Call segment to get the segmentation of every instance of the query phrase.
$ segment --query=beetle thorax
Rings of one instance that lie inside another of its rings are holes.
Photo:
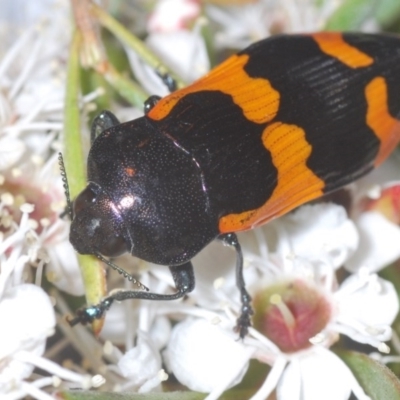
[[[117,126],[102,133],[93,144],[89,157],[88,170],[88,178],[98,186],[108,197],[100,208],[92,210],[91,220],[85,222],[96,229],[95,225],[108,223],[112,226],[110,234],[123,237],[127,248],[133,255],[148,261],[161,264],[175,265],[188,261],[218,235],[215,216],[211,215],[207,205],[207,194],[204,190],[198,168],[191,157],[183,151],[170,139],[152,130],[142,118],[135,121]],[[96,214],[105,213],[104,220],[96,221]],[[91,230],[88,225],[85,230]]]

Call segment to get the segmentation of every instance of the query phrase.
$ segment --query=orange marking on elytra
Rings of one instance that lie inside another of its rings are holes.
[[[367,103],[367,113],[366,120],[367,124],[374,132],[381,142],[378,154],[374,164],[376,166],[383,162],[394,149],[400,140],[400,121],[390,115],[388,107],[387,83],[383,77],[375,77],[366,87],[365,92]]]
[[[335,58],[349,67],[354,68],[366,67],[371,65],[375,62],[372,57],[353,46],[345,42],[341,33],[337,32],[323,32],[321,33],[313,34],[311,35],[317,43],[322,51],[323,52]]]
[[[154,120],[159,120],[167,116],[178,102],[182,98],[188,94],[203,91],[220,91],[231,96],[233,100],[243,111],[246,118],[256,123],[265,123],[271,121],[277,114],[279,107],[279,101],[280,97],[279,92],[272,87],[269,81],[263,78],[253,78],[248,75],[244,69],[249,57],[248,55],[234,55],[218,66],[209,73],[191,85],[172,94],[160,100],[157,105],[146,115]]]
[[[272,219],[285,214],[299,205],[323,195],[324,181],[317,176],[313,172],[306,164],[313,147],[307,142],[304,130],[297,126],[276,122],[266,127],[262,136],[262,140],[265,147],[271,154],[273,163],[278,172],[277,184],[271,196],[262,207],[239,214],[231,214],[221,217],[219,223],[219,229],[221,233],[251,229]]]

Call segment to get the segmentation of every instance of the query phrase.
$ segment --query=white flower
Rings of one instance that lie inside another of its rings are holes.
[[[340,5],[340,1],[325,0],[317,3],[311,0],[288,0],[279,2],[277,1],[262,0],[239,6],[231,6],[221,7],[209,5],[206,9],[206,13],[212,22],[217,23],[219,28],[216,34],[216,44],[222,47],[231,47],[237,49],[243,48],[256,41],[264,39],[274,33],[282,33],[309,32],[323,29],[324,25],[329,17],[336,9]]]
[[[205,42],[200,30],[205,21],[199,17],[201,9],[198,0],[159,0],[156,4],[150,15],[147,26],[149,34],[146,39],[146,44],[162,62],[184,81],[190,83],[208,72],[210,65]],[[168,90],[154,70],[142,61],[134,51],[126,46],[126,51],[131,65],[136,77],[149,94],[163,96],[169,94]]]
[[[361,270],[358,274],[353,275],[346,279],[341,285],[339,289],[334,295],[336,305],[339,310],[334,324],[336,330],[350,337],[356,341],[369,344],[384,352],[387,352],[387,348],[384,342],[391,338],[392,331],[390,327],[396,316],[399,310],[399,303],[395,288],[392,283],[380,278],[374,274],[369,274],[366,270]]]
[[[368,269],[372,272],[377,271],[395,261],[400,257],[400,232],[399,226],[389,220],[379,212],[375,211],[366,211],[359,216],[356,220],[357,227],[360,234],[360,245],[355,253],[346,263],[346,267],[349,271],[354,272],[361,266]]]
[[[364,178],[352,185],[352,191],[354,199],[354,204],[352,208],[352,214],[360,236],[360,242],[356,251],[345,264],[346,269],[355,273],[360,267],[366,268],[371,272],[376,272],[400,258],[400,249],[398,245],[400,238],[400,229],[399,225],[400,217],[398,204],[399,200],[400,186],[398,179],[400,164],[397,152],[391,158],[380,167]]]
[[[267,260],[249,251],[249,245],[245,243],[246,257],[252,268],[246,268],[246,278],[249,269],[256,269],[256,274],[250,274],[249,287],[253,296],[253,303],[255,308],[254,327],[238,348],[222,344],[220,337],[227,336],[232,341],[232,330],[239,307],[227,302],[232,289],[222,284],[214,297],[205,302],[201,298],[204,292],[195,291],[193,295],[199,305],[215,302],[210,311],[191,307],[181,308],[181,312],[195,317],[180,323],[174,327],[168,350],[168,365],[179,380],[193,390],[211,392],[207,399],[214,399],[239,380],[251,357],[273,366],[264,383],[251,400],[265,399],[276,387],[278,399],[300,399],[300,393],[307,393],[307,399],[347,399],[352,391],[360,399],[368,399],[348,368],[329,348],[343,333],[358,342],[369,344],[386,353],[389,348],[383,343],[391,337],[391,325],[398,311],[398,299],[393,285],[389,282],[364,272],[351,276],[340,285],[336,281],[335,272],[340,263],[345,262],[357,244],[357,231],[340,206],[329,203],[303,207],[260,231],[275,237],[275,253],[267,253]],[[220,371],[226,371],[219,385],[206,384],[209,380],[205,378],[214,367]],[[198,346],[198,342],[206,340],[207,346]],[[314,221],[310,225],[310,214]],[[329,371],[322,377],[322,371]]]
[[[165,355],[167,364],[178,380],[192,390],[204,392],[216,391],[220,394],[225,390],[240,382],[247,370],[250,357],[254,353],[254,349],[247,347],[241,342],[237,340],[237,335],[233,333],[230,323],[227,329],[223,329],[210,321],[202,319],[193,319],[189,318],[175,326]]]
[[[221,7],[208,5],[205,12],[212,22],[217,23],[219,28],[215,36],[216,45],[222,47],[232,47],[236,49],[241,49],[256,41],[270,36],[270,30],[275,21],[281,19],[282,15],[277,14],[276,9],[270,2],[260,1],[250,4],[241,6]]]
[[[34,205],[24,203],[20,207],[21,216],[18,224],[4,212],[6,206],[10,204],[12,196],[2,194],[0,204],[0,212],[3,212],[2,217],[3,226],[8,225],[7,235],[0,235],[0,263],[1,267],[0,282],[0,317],[3,322],[4,329],[0,330],[0,396],[7,395],[14,399],[22,399],[29,395],[38,399],[48,399],[48,395],[41,389],[60,385],[61,379],[74,383],[79,387],[90,387],[92,383],[91,378],[70,371],[43,357],[47,337],[53,334],[55,329],[55,316],[52,303],[49,297],[40,287],[30,283],[24,283],[28,275],[26,270],[32,258],[32,237],[36,237],[32,229],[29,216],[34,212]],[[47,377],[40,377],[31,382],[31,375],[35,366],[51,374]]]
[[[148,19],[147,28],[149,32],[160,32],[165,33],[187,28],[187,25],[199,15],[201,10],[200,3],[195,0],[158,0]]]
[[[201,35],[201,21],[192,28],[192,30],[182,30],[165,33],[150,33],[146,39],[146,43],[151,50],[173,71],[184,81],[189,83],[199,78],[209,70],[210,64],[204,39]],[[148,93],[163,96],[168,95],[168,90],[154,70],[154,69],[143,63],[135,52],[128,48],[125,48],[132,68],[137,78]]]
[[[4,171],[12,167],[22,156],[26,148],[24,142],[18,139],[10,137],[0,137],[0,171]]]
[[[291,253],[300,259],[304,258],[314,263],[324,263],[330,265],[335,269],[341,267],[345,261],[353,254],[357,247],[359,239],[357,230],[353,222],[347,218],[346,212],[342,207],[331,204],[304,205],[299,211],[289,214],[283,219],[271,223],[268,229],[275,230],[278,238],[279,238],[275,252],[281,254],[285,254],[290,257]]]
[[[62,379],[75,383],[80,387],[89,387],[91,379],[63,368],[43,357],[47,337],[52,335],[55,330],[55,316],[52,303],[49,298],[41,288],[32,284],[20,284],[14,287],[2,279],[2,290],[0,294],[0,317],[4,325],[0,332],[0,397],[19,399],[29,396],[40,399],[46,399],[50,398],[41,388],[58,386]],[[50,376],[44,376],[31,382],[30,377],[35,366],[48,372]]]
[[[159,351],[148,335],[139,331],[137,334],[137,345],[125,353],[118,362],[119,373],[126,378],[130,385],[124,389],[135,387],[137,388],[137,392],[142,393],[148,392],[159,386],[164,379],[165,381],[168,377],[161,368],[161,357]]]
[[[200,31],[201,25],[200,23],[191,30],[184,30],[167,34],[158,34],[156,33],[150,34],[146,40],[146,43],[149,47],[172,70],[186,82],[190,83],[204,75],[209,71],[210,65],[205,42]]]
[[[55,319],[52,301],[39,286],[45,272],[48,281],[61,289],[77,295],[83,292],[76,257],[68,241],[68,226],[57,217],[63,208],[64,198],[55,153],[60,147],[59,138],[62,126],[67,49],[70,38],[69,5],[67,1],[45,0],[23,9],[24,14],[15,11],[22,3],[2,3],[1,7],[14,7],[13,19],[0,19],[1,44],[0,84],[0,319],[7,328],[0,332],[0,394],[17,399],[27,397],[47,399],[54,387],[91,388],[104,383],[106,390],[131,390],[143,393],[158,389],[167,376],[162,367],[163,360],[179,380],[190,388],[210,393],[209,399],[218,398],[223,391],[241,381],[252,357],[271,366],[271,371],[253,399],[264,399],[276,388],[278,398],[298,399],[301,394],[309,399],[346,399],[352,390],[360,400],[366,397],[349,370],[329,349],[341,333],[387,352],[384,342],[391,337],[391,324],[398,310],[398,301],[392,284],[379,278],[373,272],[398,253],[390,253],[394,240],[361,259],[358,253],[364,241],[363,227],[389,232],[382,224],[372,224],[364,212],[357,228],[340,207],[323,205],[306,207],[255,232],[242,235],[246,266],[245,277],[255,299],[255,326],[242,343],[232,331],[241,304],[235,281],[235,253],[214,243],[194,260],[197,282],[195,291],[180,302],[131,301],[116,305],[110,310],[102,337],[117,343],[118,347],[106,340],[103,347],[84,327],[69,328],[60,317],[58,327],[63,337],[62,345],[67,344],[79,352],[93,371],[101,375],[92,377],[70,371],[49,360],[44,352],[47,337],[54,331]],[[273,32],[316,30],[339,3],[326,0],[318,3],[290,0],[280,2],[264,0],[238,8],[204,6],[212,24],[221,24],[216,36],[221,46],[242,47]],[[204,22],[200,1],[166,0],[157,2],[148,24],[147,44],[188,83],[209,70],[209,61],[201,29]],[[140,263],[148,268],[143,273],[143,282],[155,292],[168,293],[174,286],[168,267]],[[129,54],[136,76],[152,94],[165,94],[166,90],[154,73],[139,65],[133,55]],[[351,254],[355,273],[339,285],[335,275],[338,268],[349,262]],[[56,293],[58,311],[63,316],[68,308],[60,294]],[[31,373],[35,367],[46,372],[46,376]],[[18,26],[27,31],[17,38]],[[60,342],[47,352],[56,352]],[[374,265],[366,272],[366,268],[372,259]],[[165,346],[164,361],[160,355]],[[13,35],[6,37],[9,28]],[[178,321],[172,329],[172,320]]]
[[[56,140],[62,129],[62,115],[64,99],[65,59],[69,36],[66,3],[52,0],[51,8],[53,12],[51,19],[42,18],[38,19],[29,13],[25,15],[26,32],[15,40],[12,48],[5,53],[0,64],[0,160],[0,195],[8,199],[7,204],[3,203],[0,212],[0,226],[12,229],[4,231],[6,237],[13,233],[13,223],[18,224],[21,214],[18,207],[26,201],[34,205],[34,211],[30,214],[29,223],[31,230],[29,234],[29,263],[38,268],[37,283],[40,283],[43,268],[45,264],[49,264],[45,271],[48,279],[61,289],[76,295],[83,295],[83,287],[76,256],[68,240],[68,225],[58,217],[64,209],[65,199],[57,158],[55,151],[61,146]],[[0,27],[11,21],[0,20]]]
[[[370,399],[360,389],[351,372],[341,360],[333,353],[323,348],[316,348],[314,354],[293,359],[287,366],[281,377],[277,386],[277,399],[284,399],[299,400],[303,398],[309,400],[318,400],[322,398],[328,400],[349,399],[352,388],[358,399]],[[252,399],[257,400],[262,398],[262,391]]]
[[[55,325],[55,317],[52,305],[49,298],[42,289],[32,284],[24,284],[6,289],[0,297],[0,317],[4,324],[3,328],[0,332],[0,393],[9,393],[15,390],[19,390],[24,379],[28,378],[31,374],[35,366],[24,359],[28,353],[39,357],[43,354],[47,337],[54,333]],[[20,357],[22,353],[25,357]]]
[[[69,4],[52,1],[52,5],[47,4],[52,13],[48,21],[43,21],[43,12],[38,21],[36,12],[42,7],[35,3],[35,18],[24,9],[24,20],[17,20],[10,30],[3,28],[13,23],[13,18],[4,19],[5,15],[17,15],[12,12],[1,13],[0,28],[2,35],[2,45],[7,42],[7,32],[14,32],[11,49],[1,48],[2,54],[0,65],[0,242],[0,312],[4,329],[0,333],[0,397],[48,399],[49,393],[62,384],[88,388],[95,384],[90,377],[70,371],[47,359],[44,354],[47,337],[54,333],[56,321],[51,298],[40,288],[45,271],[49,280],[76,294],[82,294],[83,290],[74,252],[64,248],[68,243],[68,227],[59,217],[65,202],[55,150],[61,145],[56,141],[62,130],[62,114],[64,98],[65,58],[69,39],[66,8]],[[19,37],[16,27],[20,22],[25,32]],[[47,372],[44,376],[39,372],[32,375],[34,367]],[[1,9],[12,7],[10,2],[1,3]],[[45,265],[50,262],[52,267],[45,270]],[[74,276],[72,284],[71,271]]]

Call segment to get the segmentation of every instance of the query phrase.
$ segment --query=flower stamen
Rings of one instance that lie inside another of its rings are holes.
[[[270,296],[270,303],[276,306],[280,312],[287,326],[287,327],[292,328],[295,326],[296,322],[295,318],[289,308],[286,304],[282,299],[281,295],[280,295],[276,293]]]

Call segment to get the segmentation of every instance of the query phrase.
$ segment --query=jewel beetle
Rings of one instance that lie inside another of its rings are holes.
[[[176,293],[165,294],[131,290],[114,293],[97,305],[81,310],[73,322],[87,322],[99,317],[111,306],[112,302],[135,298],[154,300],[168,300],[182,297],[194,288],[195,282],[191,259],[214,239],[220,239],[236,249],[237,259],[236,274],[242,305],[236,328],[243,339],[251,323],[251,299],[245,287],[243,276],[243,257],[236,233],[254,228],[288,212],[301,204],[329,193],[355,180],[383,162],[400,140],[400,37],[380,34],[345,33],[316,33],[312,34],[278,35],[258,42],[232,56],[196,82],[161,99],[153,96],[145,103],[145,116],[122,124],[110,112],[104,112],[94,121],[87,169],[88,185],[74,201],[70,240],[75,249],[81,254],[98,254],[111,257],[127,252],[146,261],[169,266],[176,286]]]

